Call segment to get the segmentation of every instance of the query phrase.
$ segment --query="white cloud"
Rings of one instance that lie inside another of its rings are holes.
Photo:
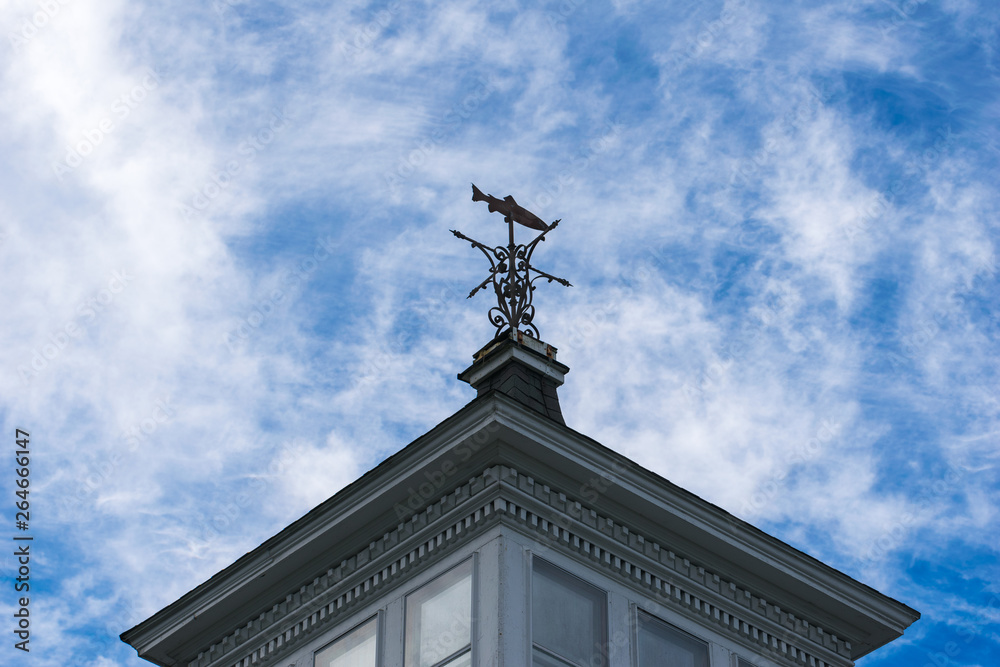
[[[572,370],[560,395],[568,423],[704,497],[890,589],[913,592],[938,624],[956,604],[934,602],[934,584],[911,586],[895,560],[906,554],[944,564],[955,543],[995,554],[988,529],[996,519],[995,269],[993,229],[997,200],[989,179],[990,128],[966,113],[945,149],[927,155],[916,130],[946,126],[934,115],[910,133],[876,123],[872,104],[851,97],[848,73],[891,73],[906,86],[947,88],[925,61],[943,55],[926,31],[933,7],[882,37],[883,2],[800,10],[736,2],[690,7],[579,5],[556,20],[549,12],[458,2],[388,12],[362,4],[264,9],[251,3],[189,8],[72,1],[14,50],[2,70],[1,141],[0,263],[8,289],[0,292],[0,400],[8,427],[29,427],[49,456],[35,483],[61,544],[52,567],[68,566],[45,605],[45,631],[61,648],[38,663],[139,664],[103,644],[89,617],[132,625],[220,569],[472,398],[454,378],[489,335],[487,294],[464,300],[484,269],[475,251],[446,233],[452,227],[487,242],[502,235],[499,222],[469,201],[469,181],[563,222],[535,259],[575,286],[540,285],[538,325]],[[627,29],[642,75],[619,63],[617,21]],[[969,4],[951,3],[956,26],[984,34]],[[3,27],[16,31],[37,5],[13,2]],[[926,496],[948,465],[966,471],[959,482]],[[888,198],[880,183],[898,171],[906,181],[906,194]],[[863,554],[908,513],[913,517],[869,560]],[[880,302],[870,292],[875,277],[899,287]],[[971,91],[961,103],[979,113],[990,105]],[[914,454],[905,466],[892,457],[900,447]]]

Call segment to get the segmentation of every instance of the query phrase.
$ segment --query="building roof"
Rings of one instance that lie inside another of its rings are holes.
[[[216,575],[121,636],[145,658],[159,665],[213,665],[250,649],[266,654],[290,643],[300,630],[307,633],[340,610],[404,575],[390,563],[417,564],[448,545],[456,546],[480,527],[498,522],[529,534],[547,536],[561,549],[613,571],[641,587],[689,608],[745,640],[772,644],[779,650],[856,659],[901,635],[920,613],[775,538],[563,424],[543,398],[541,407],[526,396],[523,372],[509,373],[512,363],[537,371],[544,366],[515,343],[521,361],[513,354],[495,370],[519,379],[504,390],[493,374],[471,380],[486,388],[469,404]],[[560,385],[566,368],[551,359],[549,381]]]

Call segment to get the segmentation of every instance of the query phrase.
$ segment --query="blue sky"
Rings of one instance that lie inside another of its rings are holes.
[[[473,392],[454,378],[491,334],[486,294],[464,299],[484,271],[482,258],[447,230],[503,240],[499,222],[470,200],[470,182],[563,223],[536,256],[540,265],[575,286],[544,285],[535,296],[541,333],[573,370],[559,393],[568,424],[755,525],[921,611],[924,617],[897,641],[858,663],[867,667],[996,665],[1000,656],[998,287],[1000,8],[984,0],[797,2],[597,2],[277,3],[223,0],[201,3],[65,0],[5,1],[0,12],[0,156],[0,314],[0,420],[11,441],[16,427],[32,433],[32,527],[36,548],[31,665],[144,665],[117,635],[189,590],[471,400]],[[14,492],[12,463],[0,477],[5,498]],[[7,638],[2,663],[25,662]],[[0,612],[9,618],[14,600],[7,581]]]

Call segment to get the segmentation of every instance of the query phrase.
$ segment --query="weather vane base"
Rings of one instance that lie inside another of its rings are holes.
[[[526,336],[539,339],[539,332],[534,323],[535,309],[532,300],[536,280],[543,278],[550,282],[555,281],[567,287],[571,285],[568,281],[539,270],[530,265],[531,257],[538,243],[560,223],[559,219],[548,225],[535,215],[517,204],[513,197],[509,195],[503,199],[484,194],[473,184],[473,201],[483,201],[488,203],[489,211],[502,213],[509,232],[507,246],[487,246],[455,230],[451,230],[454,235],[470,243],[484,253],[490,263],[491,268],[488,276],[469,293],[468,298],[492,283],[497,299],[497,305],[489,309],[488,318],[497,331],[494,339],[510,336],[517,339]],[[513,222],[542,232],[528,244],[515,244]]]
[[[484,346],[472,356],[477,361],[488,356],[506,341],[509,340],[550,359],[556,360],[557,348],[541,340],[537,336],[533,336],[522,331],[514,331],[507,328],[503,333],[499,334],[489,343]]]

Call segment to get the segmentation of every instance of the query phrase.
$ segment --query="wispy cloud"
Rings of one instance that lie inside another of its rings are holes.
[[[539,289],[539,329],[573,369],[559,395],[568,423],[657,472],[925,612],[917,629],[864,664],[988,664],[996,651],[997,390],[997,145],[996,8],[985,2],[711,3],[563,2],[528,8],[502,3],[297,3],[283,6],[227,0],[200,5],[26,0],[8,3],[3,28],[0,247],[6,289],[0,292],[0,414],[7,429],[28,428],[46,447],[34,471],[47,571],[59,573],[38,596],[38,665],[139,665],[116,635],[199,583],[473,398],[454,376],[492,333],[484,298],[465,300],[482,267],[448,228],[484,239],[501,232],[495,220],[469,202],[469,181],[563,223],[538,258],[575,287]]]

